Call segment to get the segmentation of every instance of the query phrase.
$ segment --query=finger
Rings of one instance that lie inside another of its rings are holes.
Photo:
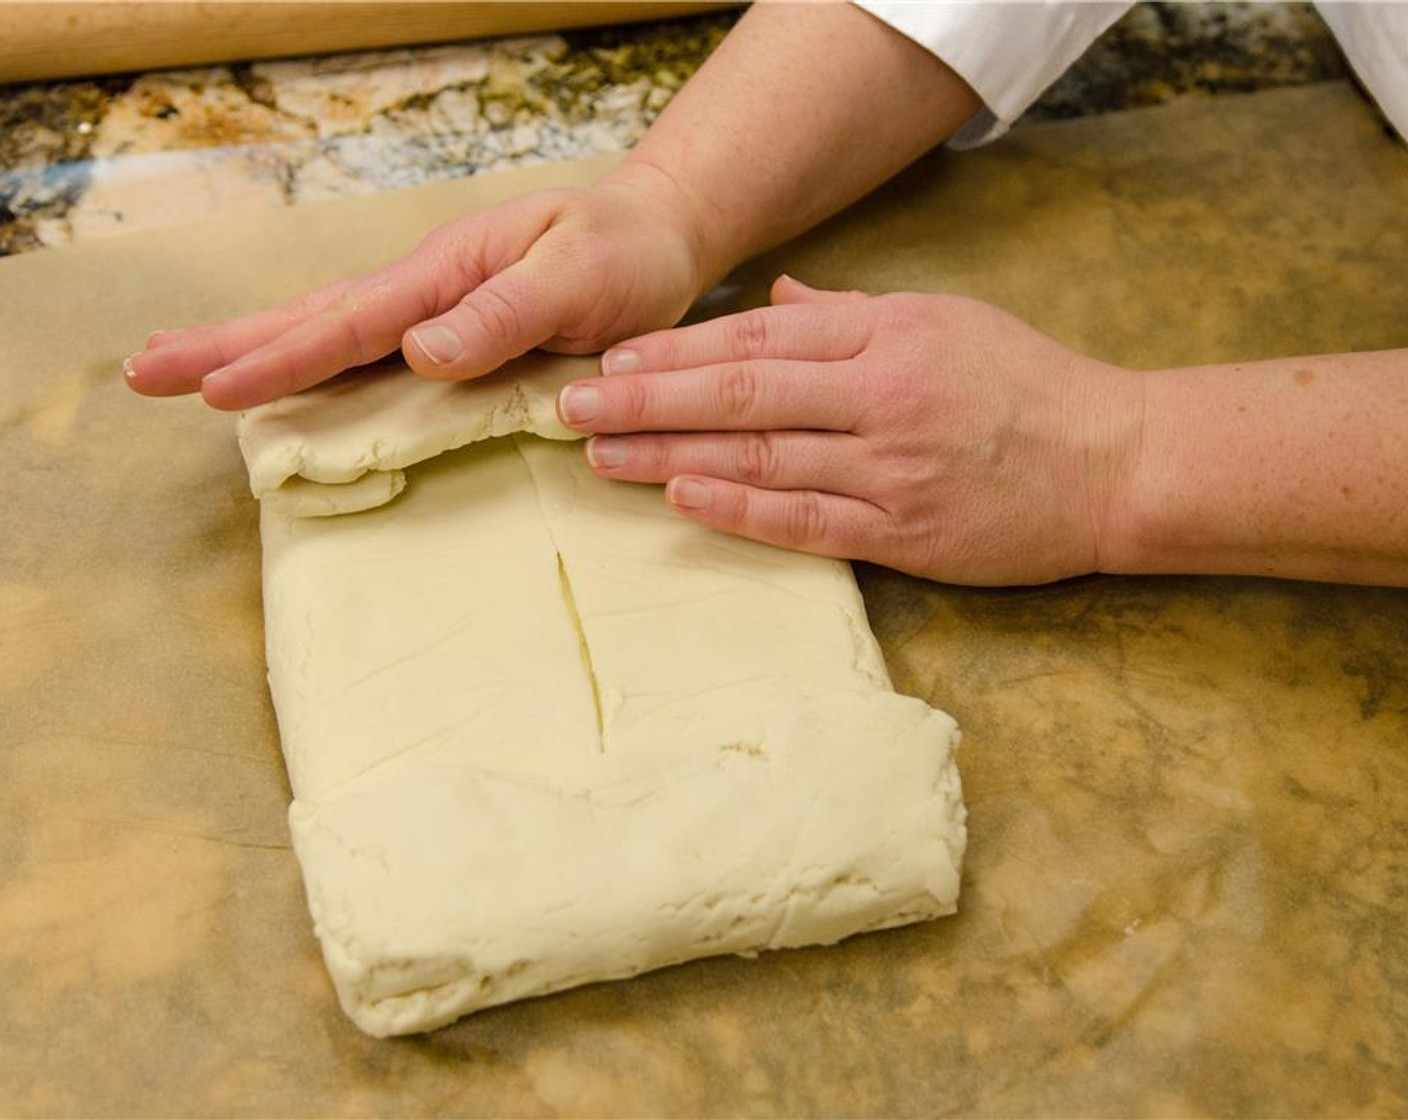
[[[146,350],[129,359],[129,381],[138,392],[154,396],[176,395],[196,391],[205,375],[230,364],[247,353],[272,341],[295,325],[347,296],[356,281],[341,281],[274,307],[228,321],[206,323],[175,331],[158,331],[149,336]],[[368,281],[377,281],[375,273]]]
[[[437,280],[411,257],[350,287],[343,297],[259,347],[201,379],[201,392],[208,404],[221,409],[243,409],[299,391],[326,380],[351,367],[370,363],[397,349],[406,323],[416,321],[437,308]]]
[[[813,490],[775,490],[756,488],[731,481],[688,475],[672,479],[665,491],[670,504],[689,518],[709,527],[789,549],[851,559],[865,557],[868,544],[882,538],[887,529],[887,514],[867,501]]]
[[[628,375],[574,382],[559,393],[558,412],[565,424],[590,433],[616,433],[650,431],[760,431],[794,429],[849,431],[855,426],[860,410],[855,380],[849,368],[840,364],[774,360],[740,362],[658,374]]]
[[[409,366],[423,376],[440,380],[464,379],[486,374],[554,337],[580,300],[580,286],[568,270],[554,270],[551,254],[529,257],[482,282],[447,311],[406,331],[400,344]]]
[[[854,290],[842,291],[832,291],[814,288],[783,273],[773,284],[770,295],[771,303],[776,306],[787,304],[831,304],[860,302],[872,298],[866,293]]]
[[[602,476],[623,481],[662,483],[681,475],[703,475],[770,489],[814,489],[844,494],[863,477],[859,468],[864,441],[846,433],[798,431],[772,431],[766,432],[599,436],[588,441],[585,452],[590,465]]]
[[[244,349],[263,344],[298,322],[334,304],[359,283],[377,281],[383,269],[360,278],[340,280],[280,302],[274,306],[231,319],[211,320],[175,330],[157,330],[150,333],[146,344],[148,351],[213,336],[225,338],[236,356]]]
[[[760,358],[777,358],[812,361],[838,361],[851,359],[862,351],[870,337],[870,326],[866,316],[855,313],[838,313],[837,308],[802,304],[756,309],[690,326],[643,335],[613,348],[603,356],[602,369],[608,375],[686,369],[706,365]]]

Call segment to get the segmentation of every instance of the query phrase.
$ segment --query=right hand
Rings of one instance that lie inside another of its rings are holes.
[[[207,402],[220,409],[243,409],[305,389],[350,368],[378,360],[399,347],[413,370],[429,379],[460,380],[483,375],[535,347],[571,354],[593,353],[621,339],[674,324],[705,286],[699,251],[662,175],[628,165],[591,188],[541,191],[447,224],[429,234],[411,254],[367,276],[330,285],[264,311],[232,320],[155,334],[126,367],[129,384],[140,393],[159,397],[200,391]]]

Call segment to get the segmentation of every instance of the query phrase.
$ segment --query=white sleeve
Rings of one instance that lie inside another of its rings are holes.
[[[956,147],[971,147],[996,138],[1119,17],[1133,5],[1127,2],[1075,2],[1071,0],[1038,0],[1034,2],[1006,2],[1002,0],[854,0],[857,6],[932,52],[964,79],[983,101],[983,106],[949,142]]]
[[[1408,139],[1408,6],[1400,3],[1318,3],[1317,10],[1334,34],[1355,72],[1402,138]]]

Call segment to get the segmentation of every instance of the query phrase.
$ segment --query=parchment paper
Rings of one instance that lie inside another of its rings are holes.
[[[288,795],[264,684],[256,518],[228,418],[190,400],[142,401],[120,384],[119,361],[153,329],[240,311],[390,257],[473,200],[593,177],[600,166],[578,163],[0,260],[0,1029],[0,1114],[175,1114],[850,1115],[1403,1114],[1408,1099],[1408,593],[1241,580],[1096,578],[1021,592],[945,588],[867,567],[859,575],[897,685],[958,717],[972,832],[960,916],[827,949],[707,962],[491,1011],[425,1038],[380,1043],[361,1036],[336,1008],[309,927],[283,817]],[[1349,88],[1333,84],[1029,128],[980,153],[935,156],[827,228],[744,270],[708,309],[755,304],[780,268],[823,286],[957,290],[991,299],[1103,359],[1146,365],[1408,344],[1408,159]]]

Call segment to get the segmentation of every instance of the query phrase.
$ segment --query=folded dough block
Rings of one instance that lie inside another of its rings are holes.
[[[466,382],[437,382],[415,376],[397,360],[347,374],[310,392],[287,397],[242,415],[238,436],[254,493],[264,505],[301,518],[363,511],[387,503],[405,487],[404,467],[470,443],[522,431],[562,441],[581,437],[559,421],[555,406],[557,393],[568,381],[594,375],[597,363],[589,359],[536,354],[510,363],[490,377]]]
[[[428,1030],[478,1008],[709,955],[821,943],[954,910],[965,834],[952,719],[892,690],[848,565],[711,533],[672,513],[654,488],[599,480],[573,445],[516,433],[441,454],[412,471],[405,492],[381,508],[340,517],[298,518],[266,500],[262,516],[269,674],[295,799],[289,817],[316,931],[343,1007],[360,1027],[377,1036]],[[383,447],[449,445],[443,432],[398,433],[315,408],[320,389],[285,407],[278,438],[258,437],[269,456],[287,439],[309,463],[346,450],[348,432],[377,433]],[[562,367],[548,360],[500,382],[499,410],[526,377],[547,397]],[[244,420],[244,435],[261,427],[258,410]],[[300,431],[286,423],[293,408],[304,416]]]

